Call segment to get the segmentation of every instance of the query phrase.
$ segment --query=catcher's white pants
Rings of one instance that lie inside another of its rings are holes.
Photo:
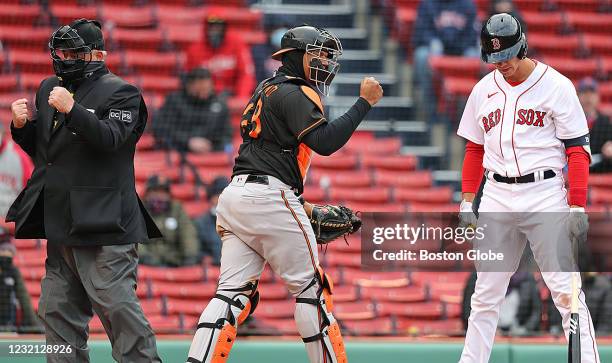
[[[567,339],[569,329],[571,286],[572,275],[579,272],[558,272],[563,270],[554,265],[555,261],[547,254],[555,249],[549,243],[568,244],[565,249],[569,250],[569,238],[564,228],[540,224],[537,219],[564,225],[569,212],[563,178],[560,171],[556,171],[557,177],[526,184],[509,184],[497,182],[491,178],[486,179],[478,212],[480,213],[478,224],[487,226],[490,230],[486,233],[486,243],[494,244],[497,252],[503,252],[506,265],[515,267],[486,271],[478,271],[475,291],[471,299],[471,312],[463,352],[459,363],[487,363],[489,359],[496,331],[500,308],[506,293],[510,278],[518,266],[526,244],[528,240],[545,282],[550,291],[554,302],[562,317],[562,324]],[[579,297],[580,334],[583,363],[600,363],[595,340],[595,334],[591,317],[586,305],[584,292],[581,291]]]
[[[240,288],[250,281],[258,281],[267,261],[270,265],[273,271],[281,277],[292,295],[315,299],[319,283],[312,284],[318,264],[317,246],[313,230],[303,207],[290,187],[274,177],[268,176],[269,185],[245,183],[246,175],[235,176],[231,183],[220,195],[217,210],[217,225],[230,233],[224,233],[222,240],[221,268],[218,290],[228,290]],[[294,316],[297,328],[302,337],[310,337],[320,332],[320,318],[317,306],[300,303],[295,308]],[[211,329],[197,329],[188,355],[206,363],[211,359],[204,357],[211,334],[219,334]],[[227,304],[217,299],[213,299],[202,313],[199,322],[213,322],[227,313]],[[323,357],[322,341],[305,343],[310,362],[331,362],[330,357]]]

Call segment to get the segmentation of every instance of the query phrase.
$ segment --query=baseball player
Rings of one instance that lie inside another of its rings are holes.
[[[201,315],[187,361],[193,363],[225,362],[236,338],[237,328],[254,310],[258,301],[258,281],[266,262],[283,279],[292,295],[296,298],[295,319],[297,328],[305,344],[310,362],[342,363],[348,361],[338,325],[331,312],[332,302],[330,297],[332,282],[319,265],[314,232],[309,221],[312,205],[300,201],[303,185],[313,152],[323,155],[329,155],[340,149],[348,140],[370,108],[380,100],[383,90],[375,78],[367,77],[361,82],[360,97],[346,113],[332,122],[326,121],[321,95],[327,95],[329,87],[339,68],[338,59],[342,52],[340,40],[327,30],[310,26],[299,26],[286,31],[281,42],[281,49],[271,57],[283,63],[274,76],[259,84],[244,111],[241,123],[242,144],[235,162],[231,184],[220,195],[217,210],[217,230],[222,240],[221,272],[217,292]]]
[[[494,233],[487,233],[487,242],[500,248],[509,267],[506,272],[479,270],[475,290],[471,300],[471,309],[461,363],[482,363],[488,361],[494,340],[499,313],[510,279],[516,269],[528,239],[545,282],[562,317],[566,338],[570,328],[569,323],[572,274],[579,274],[558,268],[549,252],[570,249],[570,240],[576,241],[585,240],[588,226],[585,210],[590,153],[588,127],[574,88],[570,80],[546,64],[526,57],[527,42],[520,23],[511,15],[503,13],[491,16],[483,25],[481,33],[482,59],[496,68],[475,85],[467,101],[457,134],[467,140],[462,177],[463,198],[460,216],[463,223],[483,225],[483,217],[497,218]],[[600,363],[592,321],[581,290],[579,315],[581,320],[582,362]],[[569,196],[565,188],[562,170],[568,164]],[[543,214],[557,228],[538,222]]]

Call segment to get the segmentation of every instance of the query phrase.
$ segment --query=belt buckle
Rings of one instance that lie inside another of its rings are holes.
[[[514,183],[518,184],[519,183],[518,178],[519,177],[514,177]]]

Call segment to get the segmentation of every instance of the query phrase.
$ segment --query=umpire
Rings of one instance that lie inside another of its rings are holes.
[[[100,22],[80,18],[68,26],[62,26],[52,34],[49,45],[56,75],[43,80],[37,92],[35,103],[36,115],[29,117],[26,98],[12,102],[12,137],[34,160],[35,168],[29,181],[8,212],[7,220],[16,222],[16,238],[47,238],[46,274],[42,282],[42,291],[37,313],[45,324],[47,344],[70,345],[73,351],[72,355],[47,355],[47,362],[89,362],[87,342],[89,322],[96,311],[112,344],[112,355],[118,362],[159,362],[154,334],[144,314],[136,295],[137,243],[162,236],[135,193],[134,160],[135,146],[146,126],[147,110],[139,90],[108,71],[104,61],[106,54]]]

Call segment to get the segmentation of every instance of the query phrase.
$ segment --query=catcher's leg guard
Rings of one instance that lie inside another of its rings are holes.
[[[296,310],[295,315],[296,323],[306,347],[311,362],[347,363],[347,358],[345,349],[339,326],[331,312],[333,306],[332,295],[333,284],[328,275],[324,273],[322,269],[318,267],[318,273],[312,281],[296,298]]]
[[[259,300],[259,294],[257,290],[257,281],[252,281],[239,288],[218,290],[216,294],[201,315],[187,361],[191,363],[225,363],[228,358],[229,353],[236,338],[238,325],[242,323],[247,317],[253,313]]]

